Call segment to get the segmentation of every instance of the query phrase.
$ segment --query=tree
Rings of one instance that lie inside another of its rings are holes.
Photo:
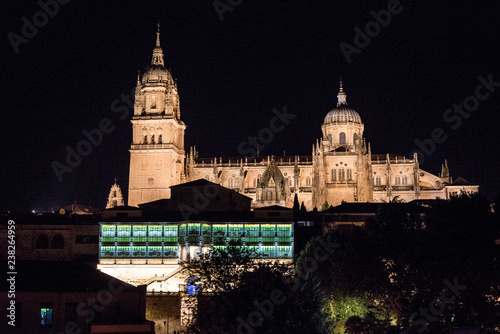
[[[332,207],[327,201],[325,201],[322,206],[321,212],[322,211],[323,211],[327,210]]]
[[[202,287],[198,296],[191,299],[190,307],[195,319],[188,329],[190,333],[218,334],[227,333],[303,333],[313,329],[318,333],[331,333],[331,325],[321,311],[326,299],[319,288],[319,282],[311,277],[292,289],[284,283],[292,280],[293,264],[289,262],[271,261],[251,258],[256,256],[255,250],[244,246],[239,242],[233,242],[226,251],[215,250],[210,253],[201,255],[199,260],[183,263],[184,269],[189,275],[199,277],[198,282]]]

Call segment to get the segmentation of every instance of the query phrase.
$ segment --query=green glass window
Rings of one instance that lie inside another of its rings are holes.
[[[214,251],[227,252],[227,246],[218,245],[214,245],[213,248]]]
[[[188,242],[191,243],[199,243],[200,239],[199,237],[200,235],[200,224],[198,223],[192,223],[188,224]]]
[[[276,258],[276,251],[275,246],[261,246],[260,251],[263,258]]]
[[[130,257],[130,246],[117,246],[116,251],[116,257]]]
[[[292,247],[290,246],[278,246],[277,249],[277,257],[280,258],[292,258]]]
[[[201,227],[202,239],[203,243],[207,244],[211,243],[211,233],[212,233],[210,224],[202,224]]]
[[[51,326],[52,324],[52,311],[53,313],[52,303],[44,303],[41,305],[40,312],[41,317],[40,324],[42,326]]]
[[[103,258],[113,258],[115,255],[115,246],[101,246],[101,252],[100,257]]]
[[[261,224],[261,232],[262,242],[267,243],[273,242],[273,244],[276,240],[275,239],[276,235],[275,224]]]
[[[162,255],[162,246],[148,246],[148,257],[161,257]]]
[[[120,242],[130,242],[131,240],[131,225],[117,225],[117,241]]]
[[[146,257],[146,246],[133,246],[132,249],[132,256],[135,257]]]
[[[292,240],[292,225],[290,224],[278,224],[277,226],[277,230],[278,242],[291,242]]]
[[[176,225],[164,225],[164,241],[167,242],[178,242],[178,226]],[[185,227],[183,230],[183,233],[185,233]],[[183,225],[184,227],[187,225]]]
[[[257,224],[246,224],[245,227],[245,242],[259,242],[259,225]]]
[[[177,258],[178,256],[178,246],[164,246],[164,257],[169,258]]]
[[[225,244],[227,240],[226,238],[227,236],[227,224],[213,224],[212,227],[212,233],[213,243],[216,244]]]
[[[234,241],[241,240],[244,234],[244,225],[242,224],[229,224],[228,227],[228,233],[229,239],[230,241]]]
[[[101,225],[101,242],[115,242],[116,229],[116,225],[111,225],[105,224],[107,225]]]
[[[133,240],[135,242],[146,242],[147,240],[147,226],[145,225],[134,225],[132,230]]]
[[[148,225],[148,241],[151,242],[162,242],[162,225]]]

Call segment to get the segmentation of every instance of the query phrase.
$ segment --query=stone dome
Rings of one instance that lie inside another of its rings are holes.
[[[324,120],[324,124],[341,123],[346,124],[344,123],[362,124],[361,118],[357,112],[353,109],[347,106],[346,95],[344,91],[343,92],[342,79],[340,82],[340,90],[337,96],[338,100],[337,106],[333,110],[329,111]]]
[[[164,66],[158,65],[153,65],[142,77],[142,82],[143,84],[150,83],[157,83],[162,82],[169,83],[173,83],[173,79],[170,73]]]

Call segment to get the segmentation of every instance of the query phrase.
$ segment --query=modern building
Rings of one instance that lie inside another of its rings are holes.
[[[170,198],[172,186],[202,178],[236,191],[251,198],[253,208],[275,205],[292,207],[295,194],[300,203],[304,202],[307,208],[320,208],[326,202],[335,206],[344,202],[373,202],[390,201],[397,197],[408,202],[415,199],[449,198],[450,194],[460,189],[469,192],[477,192],[479,185],[461,184],[459,188],[454,187],[446,160],[440,173],[436,175],[421,169],[416,154],[410,158],[389,154],[372,154],[371,148],[364,135],[364,124],[358,112],[348,106],[346,94],[340,81],[337,105],[327,113],[321,126],[323,135],[313,143],[311,156],[239,158],[201,158],[193,146],[187,155],[184,146],[184,134],[186,126],[181,119],[179,96],[176,83],[165,66],[158,32],[150,69],[138,78],[135,94],[134,114],[132,118],[133,135],[131,149],[128,205],[137,206],[143,203]]]

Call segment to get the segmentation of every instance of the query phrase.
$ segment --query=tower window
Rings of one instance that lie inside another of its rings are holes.
[[[357,133],[354,133],[353,136],[353,144],[355,144],[357,139],[358,139],[358,137]]]
[[[151,109],[156,109],[156,94],[152,94],[151,99]]]
[[[346,134],[343,132],[342,131],[339,135],[339,141],[340,145],[345,145],[346,143]]]
[[[328,137],[327,137],[330,144],[331,146],[332,142],[332,138],[331,134],[328,134]]]

